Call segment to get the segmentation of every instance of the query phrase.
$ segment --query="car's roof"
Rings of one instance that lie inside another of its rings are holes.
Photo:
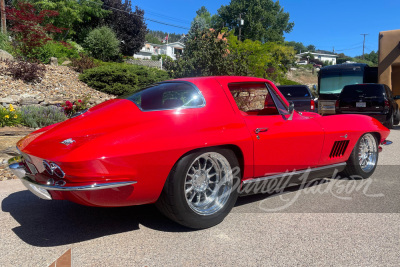
[[[290,88],[294,87],[292,88],[297,87],[304,87],[308,88],[308,86],[306,85],[278,85],[277,88]]]
[[[195,83],[198,81],[202,81],[212,79],[214,79],[222,83],[226,83],[245,82],[264,82],[268,81],[268,80],[261,78],[254,77],[240,76],[207,76],[205,77],[193,77],[176,79],[173,81],[186,81]]]
[[[320,69],[323,70],[331,70],[333,71],[338,70],[351,69],[355,67],[361,67],[363,69],[369,65],[362,63],[342,63],[344,64],[339,64],[326,66]]]
[[[364,83],[362,84],[353,84],[344,86],[345,89],[345,87],[348,88],[350,87],[351,88],[363,87],[368,86],[369,87],[373,86],[380,87],[384,86],[384,84],[372,83]]]

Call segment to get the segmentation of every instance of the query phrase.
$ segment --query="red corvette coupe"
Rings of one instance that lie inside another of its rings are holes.
[[[32,133],[20,140],[17,145],[22,157],[20,161],[10,165],[10,169],[19,177],[27,188],[39,197],[50,200],[63,199],[90,206],[113,207],[155,203],[166,216],[183,225],[193,228],[206,228],[220,223],[233,207],[239,194],[259,193],[266,183],[290,178],[290,184],[303,183],[307,180],[332,176],[335,171],[347,176],[356,175],[364,179],[370,177],[376,168],[381,144],[389,143],[386,139],[390,131],[374,118],[361,115],[336,115],[324,117],[314,113],[296,112],[275,86],[269,80],[247,77],[203,77],[173,80],[154,84],[123,99],[110,100],[94,107],[64,122],[46,127]]]

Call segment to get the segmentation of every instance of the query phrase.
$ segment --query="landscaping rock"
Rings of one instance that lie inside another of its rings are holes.
[[[0,98],[0,103],[4,106],[6,106],[10,104],[14,105],[18,104],[20,97],[21,96],[15,95],[11,95],[3,98]]]
[[[50,65],[57,66],[58,66],[58,59],[55,57],[51,57],[50,60]]]
[[[14,57],[6,51],[0,49],[0,60],[14,60]]]
[[[21,106],[24,105],[32,105],[39,104],[39,100],[38,100],[34,98],[21,98],[19,102],[19,103]]]
[[[64,61],[61,65],[66,66],[72,64],[72,62],[68,60]]]

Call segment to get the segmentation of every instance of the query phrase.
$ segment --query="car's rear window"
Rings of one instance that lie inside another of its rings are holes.
[[[351,98],[370,97],[383,98],[384,96],[385,91],[383,86],[378,84],[363,84],[359,85],[348,85],[344,87],[340,95],[340,98]]]
[[[166,82],[164,83],[156,84],[127,97],[126,99],[130,100],[136,104],[142,111],[165,110],[175,109],[180,108],[190,108],[203,107],[205,104],[205,100],[200,92],[193,84],[185,82]]]
[[[309,91],[303,86],[292,86],[288,87],[282,86],[278,86],[278,88],[285,97],[285,98],[289,99],[294,98],[308,97],[307,98],[311,97]]]

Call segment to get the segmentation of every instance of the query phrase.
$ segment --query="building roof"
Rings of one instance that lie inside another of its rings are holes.
[[[144,43],[147,44],[158,47],[165,46],[179,46],[184,48],[185,47],[184,43],[178,42],[169,43],[167,44],[168,43],[157,44],[146,42]]]
[[[338,55],[332,54],[321,53],[315,52],[305,52],[297,54],[297,56],[301,56],[306,54],[310,54],[320,56],[336,57],[338,57]]]

